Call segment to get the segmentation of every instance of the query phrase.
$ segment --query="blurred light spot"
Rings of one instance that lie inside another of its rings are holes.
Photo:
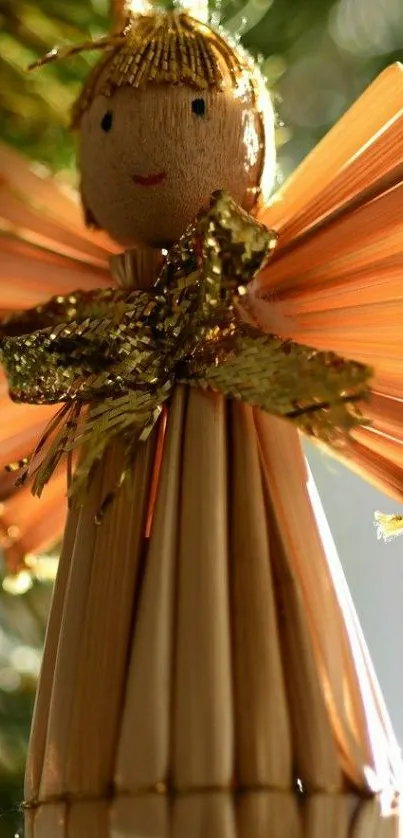
[[[20,530],[17,526],[13,525],[7,529],[7,534],[11,539],[15,540],[19,538],[20,534]]]
[[[403,5],[401,0],[339,0],[338,4],[331,10],[329,18],[329,30],[332,37],[339,47],[354,54],[365,56],[371,56],[375,54],[385,54],[401,47],[401,31],[403,24]]]
[[[279,148],[286,144],[286,143],[290,141],[293,135],[291,130],[287,126],[281,125],[276,128],[275,137],[276,135],[276,147]]]
[[[147,12],[151,8],[151,4],[145,0],[130,0],[127,4],[129,10],[135,13],[143,14]]]
[[[9,549],[12,545],[12,539],[11,539],[7,537],[0,537],[0,543],[1,547],[5,550]]]
[[[0,670],[0,690],[9,693],[16,692],[20,688],[21,684],[21,676],[16,670],[11,667],[5,667]]]
[[[14,576],[11,575],[4,578],[2,585],[3,590],[12,595],[20,595],[24,594],[32,587],[33,583],[32,577],[30,573],[25,570]]]
[[[42,582],[53,582],[56,578],[58,563],[58,556],[36,556],[29,553],[25,558],[25,562],[26,564],[32,572],[36,579]]]
[[[272,5],[273,0],[249,0],[242,8],[242,9],[229,19],[225,20],[225,30],[230,33],[237,33],[242,32],[243,35],[252,29],[260,22]]]
[[[207,23],[209,18],[209,13],[208,0],[177,0],[174,6],[188,13],[193,17],[203,22]],[[153,3],[149,3],[147,8],[153,7]]]
[[[0,655],[8,661],[10,650],[12,647],[12,641],[5,631],[0,626]]]
[[[271,55],[262,62],[261,71],[266,79],[269,86],[274,85],[285,72],[287,69],[287,63],[284,57],[280,55]]]
[[[34,173],[40,177],[44,179],[48,178],[51,174],[51,170],[46,166],[44,164],[33,161],[31,164],[31,168]]]
[[[10,664],[21,674],[27,674],[36,677],[38,676],[41,662],[41,656],[38,650],[28,646],[21,645],[16,647],[10,654]]]

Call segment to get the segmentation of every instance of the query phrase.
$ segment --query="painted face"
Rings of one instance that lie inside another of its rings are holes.
[[[265,156],[263,119],[256,105],[254,94],[249,85],[200,92],[184,85],[175,86],[152,82],[140,88],[121,87],[111,96],[97,95],[81,119],[79,152],[83,196],[88,209],[98,224],[124,246],[142,245],[165,246],[178,239],[201,207],[205,206],[216,189],[226,189],[244,209],[251,210],[256,202]]]

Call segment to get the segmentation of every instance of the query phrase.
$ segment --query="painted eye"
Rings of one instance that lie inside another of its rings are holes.
[[[202,98],[197,98],[192,101],[192,112],[197,116],[201,117],[205,115],[206,109],[206,104],[204,99]]]
[[[104,132],[108,132],[111,130],[113,122],[113,115],[111,111],[107,111],[104,115],[101,121],[101,127]]]

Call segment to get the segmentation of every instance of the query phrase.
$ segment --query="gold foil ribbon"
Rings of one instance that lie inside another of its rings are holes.
[[[215,193],[208,210],[200,214],[172,250],[152,291],[115,289],[81,292],[55,298],[39,308],[12,316],[1,328],[1,356],[8,378],[11,396],[16,402],[63,404],[40,441],[28,464],[21,469],[20,484],[33,476],[33,492],[39,495],[63,456],[81,447],[83,453],[70,487],[70,496],[81,497],[85,491],[89,478],[113,437],[120,435],[125,447],[127,472],[139,442],[148,436],[176,382],[207,388],[291,420],[303,431],[333,446],[340,446],[351,428],[363,422],[354,404],[364,397],[370,370],[363,365],[261,332],[247,315],[247,284],[267,260],[276,243],[276,236],[238,207],[226,193]]]

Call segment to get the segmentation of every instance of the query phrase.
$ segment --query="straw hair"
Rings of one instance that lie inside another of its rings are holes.
[[[251,62],[242,57],[216,32],[206,25],[184,14],[160,12],[154,12],[147,15],[130,15],[117,43],[91,73],[74,107],[72,121],[73,127],[78,127],[82,117],[95,95],[102,94],[109,96],[117,89],[126,86],[137,88],[150,82],[187,85],[199,90],[222,88],[226,77],[230,79],[233,86],[237,85],[243,72],[251,67]]]
[[[52,50],[39,60],[30,65],[31,70],[57,60],[71,57],[85,51],[105,50],[106,54],[91,72],[73,109],[72,126],[78,127],[82,117],[95,96],[101,94],[109,96],[117,89],[126,86],[137,88],[150,82],[187,85],[198,90],[220,90],[227,82],[237,88],[246,72],[248,85],[253,84],[253,76],[257,71],[251,58],[238,48],[234,47],[216,31],[206,24],[182,12],[151,11],[147,14],[128,14],[122,29],[102,38],[77,45]]]

